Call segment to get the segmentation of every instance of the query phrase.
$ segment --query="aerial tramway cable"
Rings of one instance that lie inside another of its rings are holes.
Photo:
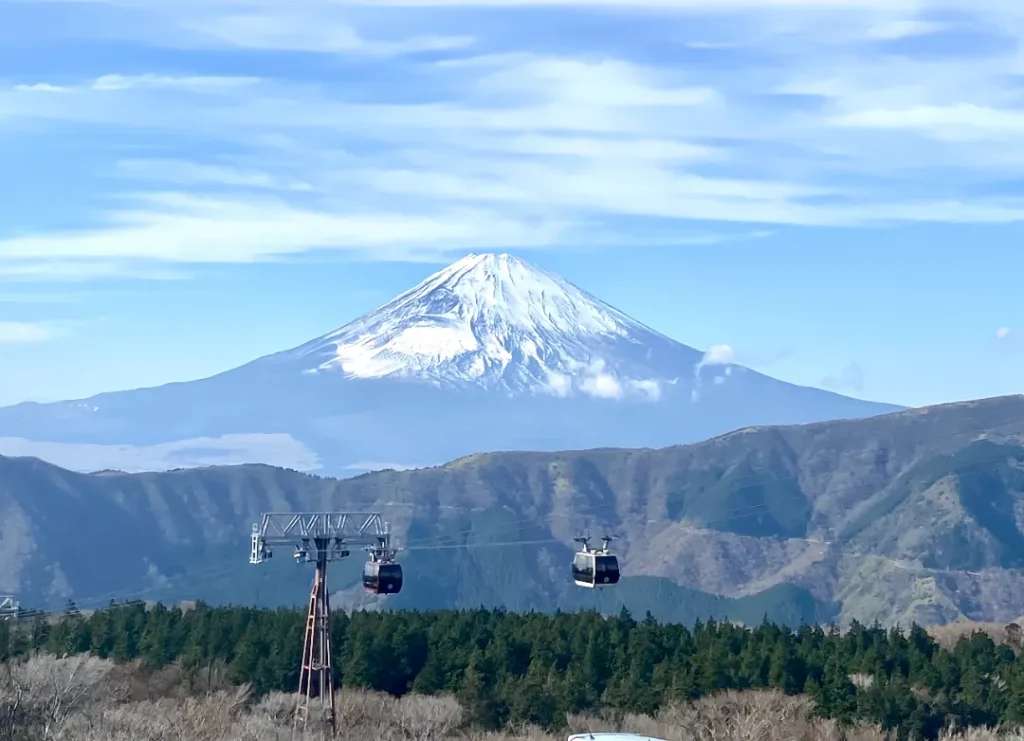
[[[555,537],[501,539],[503,535],[517,535],[525,525],[533,524],[543,527],[549,526],[552,520],[577,520],[582,516],[574,513],[550,513],[517,517],[510,521],[499,524],[496,529],[487,533],[491,540],[476,542],[452,543],[453,539],[478,533],[480,528],[472,526],[434,537],[411,540],[399,550],[419,553],[435,551],[468,551],[484,549],[552,545],[566,543],[564,539]],[[222,564],[203,569],[191,570],[168,577],[166,583],[138,589],[116,589],[75,599],[80,609],[94,609],[106,606],[111,599],[127,600],[165,591],[172,588],[181,581],[230,575],[237,568],[231,564]],[[762,503],[735,509],[721,517],[692,526],[695,531],[705,530],[710,526],[741,520],[760,515],[767,505]],[[871,557],[892,563],[901,568],[907,568],[906,563],[880,554],[851,550],[847,555]],[[615,504],[590,508],[585,517],[601,520],[600,515],[618,510]],[[834,545],[833,541],[811,538],[788,538],[784,540],[796,540],[829,546]],[[388,506],[417,508],[417,503],[389,503]],[[465,509],[479,509],[474,506]],[[942,570],[926,569],[933,572]]]

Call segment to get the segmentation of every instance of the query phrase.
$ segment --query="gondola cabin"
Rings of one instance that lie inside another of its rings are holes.
[[[372,560],[365,563],[363,575],[363,585],[366,591],[376,594],[396,594],[400,592],[403,584],[403,574],[401,565],[397,562]]]
[[[619,582],[620,574],[617,557],[613,554],[590,551],[576,552],[572,565],[572,573],[574,582],[578,586],[589,588],[611,586]]]

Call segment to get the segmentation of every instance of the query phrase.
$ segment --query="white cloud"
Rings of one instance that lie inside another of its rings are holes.
[[[627,381],[629,388],[652,401],[658,401],[661,397],[661,387],[658,381],[654,379],[631,379]]]
[[[321,465],[316,453],[287,433],[240,433],[213,437],[192,438],[150,445],[63,443],[12,437],[0,437],[0,455],[38,457],[61,467],[81,471],[93,471],[114,468],[130,472],[165,470],[174,468],[219,465],[236,465],[255,462],[307,471],[319,469]]]
[[[132,261],[114,261],[83,258],[74,260],[41,258],[37,259],[17,260],[6,263],[0,253],[0,280],[11,282],[82,282],[115,277],[122,278],[128,277],[143,280],[176,280],[188,277],[184,272]]]
[[[724,156],[724,150],[714,147],[667,139],[605,138],[566,136],[526,135],[504,140],[498,145],[504,151],[535,155],[567,156],[592,159],[651,160],[662,162],[678,161],[703,161],[719,159]]]
[[[691,401],[695,403],[701,399],[702,380],[701,372],[705,367],[728,366],[735,362],[736,355],[734,349],[729,344],[716,344],[711,346],[706,350],[701,359],[694,367],[694,385],[691,391]],[[713,381],[717,386],[724,382],[721,376],[716,376]],[[725,373],[731,376],[731,367],[725,367]]]
[[[0,344],[17,344],[45,342],[52,339],[56,334],[53,327],[47,324],[36,322],[28,322],[0,320]]]
[[[599,359],[578,369],[576,389],[585,395],[605,399],[622,399],[628,395],[654,401],[660,400],[662,391],[659,381],[655,379],[640,379],[620,378],[613,372],[607,369],[606,363]],[[560,398],[566,398],[572,396],[574,392],[573,377],[564,373],[553,372],[548,375],[548,381],[544,391]]]
[[[447,63],[449,67],[493,68],[477,83],[481,88],[493,92],[521,94],[531,97],[542,95],[563,105],[607,108],[624,107],[692,107],[710,103],[718,98],[715,90],[706,86],[675,85],[659,79],[655,70],[615,59],[587,60],[529,55],[505,55],[493,57],[480,57],[465,61]]]
[[[334,13],[329,5],[314,6],[302,5],[276,4],[252,13],[230,13],[223,15],[212,14],[184,20],[183,25],[204,38],[246,48],[311,51],[326,53],[353,53],[373,55],[393,55],[459,49],[472,45],[475,40],[470,36],[450,36],[428,35],[392,40],[375,40],[367,39]]]
[[[943,31],[947,28],[947,24],[917,19],[894,19],[875,24],[868,29],[867,37],[876,40],[896,40],[911,37],[931,34]]]
[[[623,395],[623,386],[614,375],[606,370],[606,362],[602,359],[596,359],[583,369],[582,377],[578,384],[579,389],[584,393],[597,398],[614,399],[620,399]]]
[[[727,65],[688,65],[623,51],[614,53],[584,37],[563,52],[536,52],[531,38],[510,31],[500,39],[463,37],[457,17],[435,27],[426,13],[414,37],[389,34],[388,15],[317,1],[292,5],[255,0],[245,4],[211,1],[135,5],[184,54],[209,45],[386,56],[478,46],[484,52],[359,61],[370,69],[409,76],[415,91],[380,84],[372,75],[342,83],[258,67],[260,76],[113,73],[72,83],[70,74],[0,90],[0,126],[52,121],[160,137],[155,155],[107,166],[143,184],[112,181],[121,189],[168,188],[193,191],[172,201],[115,193],[125,205],[86,215],[93,228],[23,230],[0,244],[0,277],[69,265],[86,274],[86,261],[102,262],[97,275],[145,259],[181,262],[265,260],[314,249],[356,249],[387,257],[458,249],[581,243],[709,246],[735,238],[710,227],[707,234],[684,234],[680,221],[854,226],[904,222],[1003,223],[1024,220],[1024,198],[967,186],[997,174],[1014,176],[1024,157],[990,142],[1014,140],[1024,132],[1024,114],[1005,78],[1024,69],[1024,59],[996,50],[989,56],[916,59],[912,55],[880,56],[867,39],[892,39],[942,30],[928,18],[932,3],[879,0],[661,0],[646,5],[714,14],[720,10],[758,12],[751,22],[730,26],[728,39],[690,45],[718,48]],[[820,96],[814,107],[784,104],[789,94]],[[941,168],[945,176],[933,186],[927,168]],[[629,217],[629,229],[615,225],[620,216]],[[622,0],[621,13],[637,6]]]
[[[948,105],[922,105],[900,108],[880,108],[855,111],[832,117],[831,122],[837,126],[917,131],[933,137],[945,139],[986,139],[994,137],[1016,137],[1024,133],[1024,110],[1002,109],[971,103],[957,103]]]
[[[72,293],[53,293],[37,291],[32,292],[10,293],[0,293],[0,303],[13,304],[58,304],[71,303],[79,300],[79,295]]]
[[[61,93],[68,92],[70,88],[43,82],[27,84],[16,84],[13,89],[19,92],[44,93]]]
[[[708,348],[700,362],[700,366],[728,365],[735,362],[736,355],[734,350],[729,344],[715,344]]]
[[[581,390],[587,394],[598,398],[615,399],[620,399],[624,393],[621,385],[615,377],[609,373],[603,372],[597,373],[584,377],[580,384]]]
[[[570,377],[565,374],[554,372],[548,374],[546,391],[558,397],[563,398],[570,396],[572,392],[572,383]]]
[[[89,258],[199,263],[251,262],[318,249],[361,250],[392,250],[391,255],[427,250],[448,251],[467,247],[494,248],[511,245],[530,246],[553,242],[562,226],[520,220],[485,211],[467,210],[438,212],[428,216],[393,212],[338,213],[300,208],[278,200],[205,198],[181,193],[158,193],[139,196],[139,206],[107,214],[108,227],[0,239],[0,256],[5,260],[37,261],[30,266],[59,259],[84,260]]]
[[[179,185],[194,184],[210,184],[275,190],[298,191],[309,191],[313,189],[311,185],[299,179],[280,176],[264,171],[227,165],[167,159],[132,159],[119,161],[116,166],[118,173],[132,178],[157,181]]]
[[[260,78],[248,76],[171,76],[150,74],[136,75],[110,74],[98,77],[89,85],[94,91],[109,92],[122,91],[134,89],[153,89],[174,90],[201,93],[214,93],[230,89],[252,86],[260,82]]]
[[[800,199],[826,194],[824,190],[794,183],[699,176],[640,161],[622,162],[597,158],[579,164],[506,160],[470,163],[461,171],[459,160],[451,160],[434,168],[365,170],[354,174],[356,179],[382,192],[431,198],[505,202],[536,206],[557,206],[575,211],[741,222],[817,224],[845,222],[848,209],[813,207],[799,203]]]
[[[998,328],[995,333],[996,339],[1000,340],[1004,340],[1010,337],[1012,333],[1011,328],[1003,326]]]

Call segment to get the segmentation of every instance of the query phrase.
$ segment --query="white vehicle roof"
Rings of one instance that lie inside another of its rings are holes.
[[[578,733],[569,736],[567,741],[664,741],[653,737],[628,733],[612,732],[594,732],[592,733]]]

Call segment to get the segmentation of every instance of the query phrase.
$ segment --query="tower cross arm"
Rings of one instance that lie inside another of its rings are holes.
[[[375,546],[388,535],[387,525],[379,512],[273,512],[261,514],[260,519],[252,525],[252,545],[250,563],[258,564],[268,557],[269,549],[275,546],[299,546],[312,541],[333,541],[349,545],[366,546]]]

